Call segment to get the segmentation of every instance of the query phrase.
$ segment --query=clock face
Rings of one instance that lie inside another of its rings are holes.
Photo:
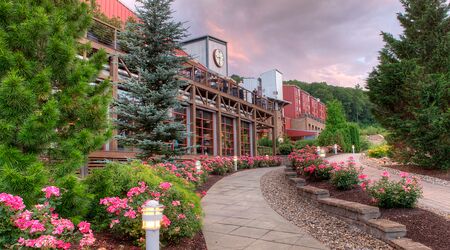
[[[224,64],[224,60],[225,60],[223,52],[219,49],[215,49],[213,52],[213,56],[215,64],[219,67],[222,67]]]

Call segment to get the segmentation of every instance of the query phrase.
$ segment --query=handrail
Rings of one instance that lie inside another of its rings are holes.
[[[116,50],[120,50],[117,37],[119,32],[121,31],[120,29],[96,18],[93,18],[94,22],[88,30],[86,35],[87,39],[101,44]]]
[[[232,80],[222,77],[215,73],[210,71],[206,71],[192,64],[188,63],[189,66],[185,67],[180,73],[183,77],[206,86],[219,90],[224,93],[234,96],[247,102],[255,105],[261,108],[268,110],[274,110],[274,102],[267,98],[245,88],[237,84]]]

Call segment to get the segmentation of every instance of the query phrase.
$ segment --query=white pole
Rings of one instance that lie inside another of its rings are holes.
[[[337,144],[334,144],[334,153],[337,154]]]
[[[146,230],[146,250],[159,250],[159,238],[160,234],[159,230]]]
[[[356,146],[352,145],[352,151],[354,155],[355,153],[355,147]]]

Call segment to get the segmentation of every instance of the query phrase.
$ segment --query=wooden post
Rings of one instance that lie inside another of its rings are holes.
[[[236,145],[237,145],[236,148],[237,148],[236,153],[235,155],[240,156],[242,155],[241,148],[241,113],[241,105],[242,104],[238,103],[238,109],[237,126],[237,130],[236,128],[237,133],[236,140],[237,138]]]
[[[217,112],[217,117],[216,122],[217,120],[216,129],[217,135],[216,133],[217,141],[217,155],[222,155],[222,120],[221,101],[221,95],[222,94],[218,93],[216,99],[216,107],[218,111]]]
[[[194,85],[191,86],[190,99],[192,104],[191,105],[191,115],[190,119],[191,125],[191,151],[192,149],[191,153],[194,155],[198,154],[197,153],[196,142],[196,100],[195,95],[196,97],[196,86]]]
[[[118,55],[111,55],[110,66],[110,76],[113,83],[112,94],[114,99],[118,99],[118,88],[117,84],[119,80],[118,69],[119,65],[118,64]],[[117,135],[119,130],[115,129],[112,131],[113,139],[110,141],[110,151],[117,151],[118,149],[118,144],[117,139],[114,139]],[[112,119],[117,119],[117,114],[113,113],[111,116]]]
[[[251,136],[253,136],[252,147],[253,147],[253,151],[254,155],[252,156],[256,156],[258,155],[257,144],[257,132],[256,115],[256,109],[253,109],[253,119],[252,124],[253,128],[253,132]]]
[[[272,143],[273,141],[272,150],[272,155],[276,155],[276,151],[277,147],[276,148],[277,138],[277,116],[275,111],[274,111],[272,119],[273,120],[272,125],[273,123],[272,136]]]

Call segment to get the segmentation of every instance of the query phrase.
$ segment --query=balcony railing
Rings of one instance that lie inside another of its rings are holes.
[[[232,96],[236,97],[249,103],[251,103],[259,107],[270,111],[274,110],[274,102],[265,97],[258,95],[256,90],[252,91],[248,90],[241,86],[237,84],[232,80],[219,76],[219,75],[192,65],[189,65],[180,72],[181,76],[208,87],[215,89]]]
[[[91,41],[96,42],[110,48],[117,50],[119,50],[118,39],[117,40],[120,30],[114,26],[104,22],[96,18],[93,18],[94,21],[91,27],[88,29],[87,34],[87,38]]]

